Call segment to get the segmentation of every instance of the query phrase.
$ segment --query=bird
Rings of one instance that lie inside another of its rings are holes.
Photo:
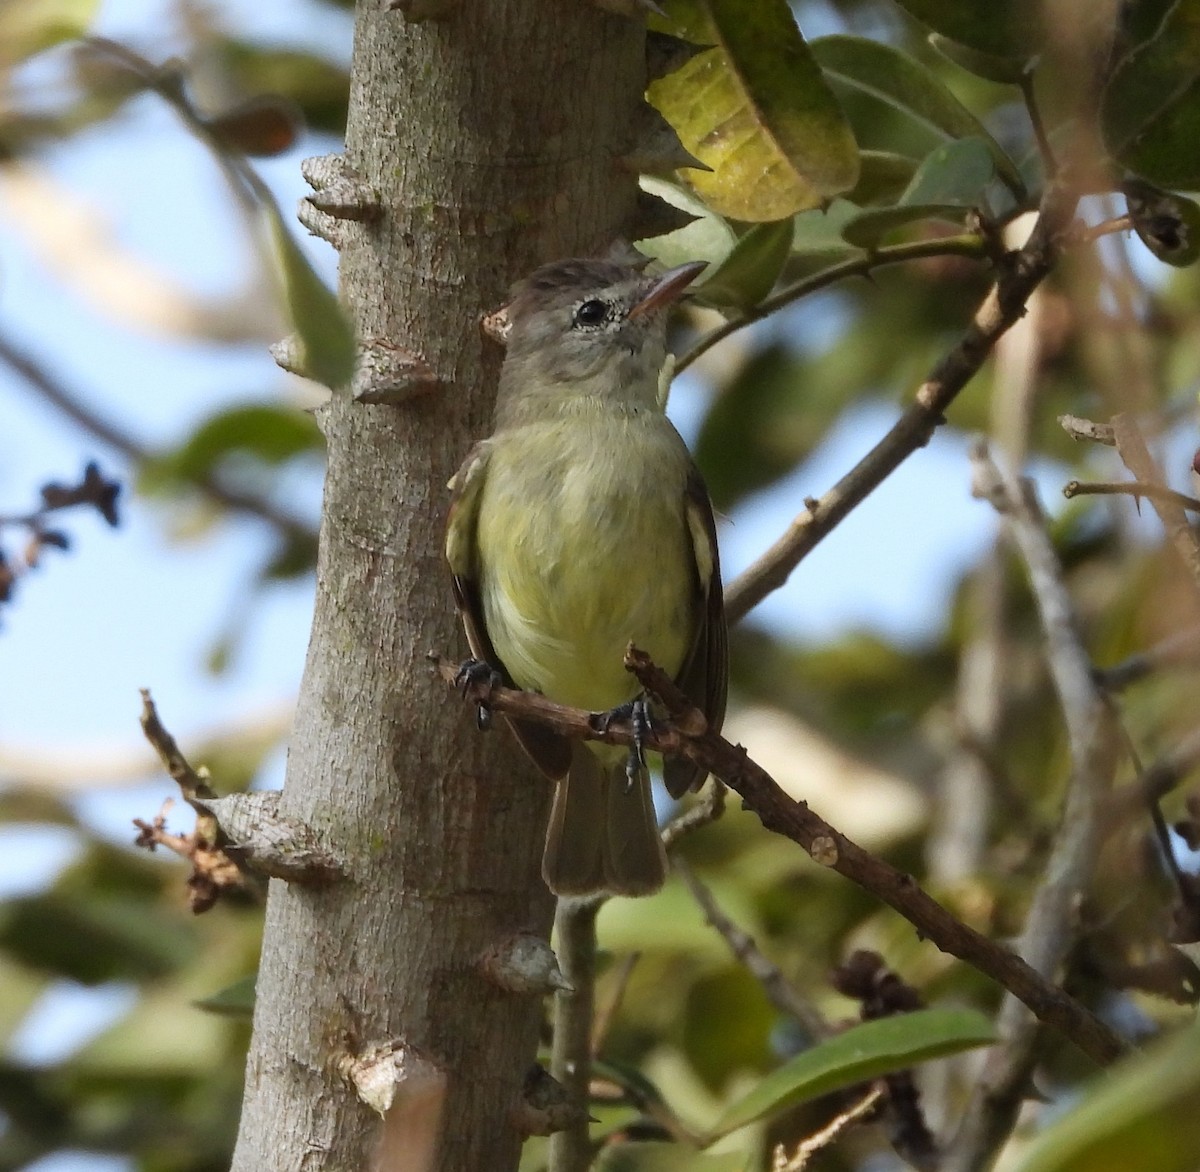
[[[575,708],[634,717],[635,729],[653,717],[634,677],[623,668],[624,651],[631,642],[650,654],[718,730],[725,713],[728,670],[726,629],[714,515],[706,487],[684,441],[665,414],[659,382],[666,361],[667,311],[706,266],[695,261],[652,276],[635,267],[600,259],[566,259],[543,265],[514,288],[507,309],[510,330],[499,382],[493,433],[470,451],[452,481],[445,543],[456,603],[476,665],[505,682]],[[566,738],[529,720],[508,721],[525,752],[555,785],[542,865],[544,880],[561,897],[603,892],[628,896],[649,895],[663,886],[667,868],[642,750]],[[668,757],[663,765],[664,784],[674,798],[702,785],[707,773],[683,757]]]

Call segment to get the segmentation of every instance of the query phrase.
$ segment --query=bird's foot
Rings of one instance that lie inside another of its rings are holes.
[[[489,690],[502,685],[504,681],[500,673],[483,659],[469,658],[462,662],[456,673],[454,681],[455,685],[465,697],[471,686],[486,682]],[[477,728],[481,731],[488,731],[492,725],[492,711],[486,700],[477,700],[476,719]]]
[[[599,731],[606,731],[614,720],[629,720],[633,737],[625,767],[627,791],[632,789],[647,768],[644,743],[655,727],[649,705],[643,695],[605,712],[597,714],[592,722]]]

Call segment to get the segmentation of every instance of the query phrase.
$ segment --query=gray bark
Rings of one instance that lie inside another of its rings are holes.
[[[579,0],[498,0],[460,5],[445,21],[409,23],[378,0],[359,0],[346,160],[381,197],[383,216],[374,222],[343,222],[341,289],[361,338],[407,347],[422,356],[442,381],[435,391],[400,405],[361,405],[339,396],[321,415],[329,453],[314,622],[279,816],[308,824],[345,864],[348,878],[317,887],[272,880],[235,1172],[428,1167],[449,1172],[515,1169],[522,1137],[514,1115],[544,1012],[539,996],[502,991],[476,965],[481,953],[515,931],[548,934],[553,905],[538,872],[550,788],[522,759],[505,729],[479,736],[469,712],[432,677],[424,656],[430,648],[463,654],[441,550],[448,480],[472,442],[488,433],[500,352],[479,333],[479,315],[500,305],[511,280],[549,258],[594,253],[625,228],[634,207],[634,180],[613,163],[626,149],[643,86],[642,29]],[[344,1076],[350,1058],[398,1042],[426,1075],[445,1076],[441,1115],[402,1078],[385,1128]],[[432,1163],[420,1157],[424,1132],[435,1137]]]

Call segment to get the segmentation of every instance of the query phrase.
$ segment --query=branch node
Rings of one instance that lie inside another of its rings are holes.
[[[348,164],[341,153],[307,158],[300,163],[301,174],[315,192],[304,201],[319,212],[338,220],[368,221],[378,218],[382,211],[381,199],[378,192],[361,178]]]
[[[381,338],[365,339],[360,347],[355,370],[350,385],[352,398],[357,402],[365,404],[399,404],[437,389],[441,381],[425,360],[407,348]]]
[[[563,974],[556,956],[547,941],[530,933],[517,933],[488,948],[478,960],[481,970],[490,983],[512,993],[545,995],[555,991],[574,992],[574,987]]]
[[[670,175],[682,168],[711,171],[710,167],[699,160],[684,147],[674,127],[653,107],[644,102],[635,117],[634,144],[630,150],[616,159],[619,167],[633,174]]]
[[[353,1086],[359,1099],[383,1118],[398,1098],[412,1098],[437,1093],[439,1098],[445,1094],[446,1074],[442,1069],[412,1046],[399,1039],[370,1047],[359,1054],[342,1054],[335,1063],[336,1071]]]
[[[811,858],[820,865],[826,867],[834,867],[838,863],[840,855],[836,841],[833,837],[826,835],[818,835],[812,841],[809,851]]]
[[[299,222],[310,234],[326,241],[336,250],[340,251],[347,241],[348,237],[344,219],[332,215],[316,206],[310,197],[303,197],[298,201],[296,214]]]
[[[484,315],[481,319],[481,329],[484,335],[501,346],[506,346],[511,329],[511,322],[508,316],[508,306],[504,305],[491,312]]]
[[[450,19],[458,9],[458,0],[385,0],[385,10],[398,12],[407,23],[420,23],[430,21],[444,21]]]
[[[512,1111],[513,1124],[522,1136],[547,1136],[590,1121],[586,1109],[573,1102],[567,1089],[539,1064],[535,1064],[529,1070],[525,1078],[520,1099]]]
[[[282,795],[277,791],[232,794],[226,797],[197,799],[194,804],[213,818],[247,867],[262,874],[296,883],[322,884],[344,876],[345,868],[341,861],[321,843],[316,833],[309,826],[278,814]]]

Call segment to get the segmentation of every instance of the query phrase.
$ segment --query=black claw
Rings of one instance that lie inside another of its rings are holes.
[[[615,720],[630,720],[633,739],[625,767],[627,792],[637,784],[639,778],[647,769],[644,742],[653,730],[653,719],[649,706],[644,697],[638,697],[607,712],[594,714],[590,723],[600,732],[606,731]]]
[[[472,658],[463,661],[456,673],[454,683],[464,697],[473,686],[481,682],[486,682],[489,689],[501,686],[504,681],[500,673],[484,660]],[[488,731],[492,726],[492,713],[489,705],[482,700],[477,703],[476,716],[477,728],[481,731]]]

